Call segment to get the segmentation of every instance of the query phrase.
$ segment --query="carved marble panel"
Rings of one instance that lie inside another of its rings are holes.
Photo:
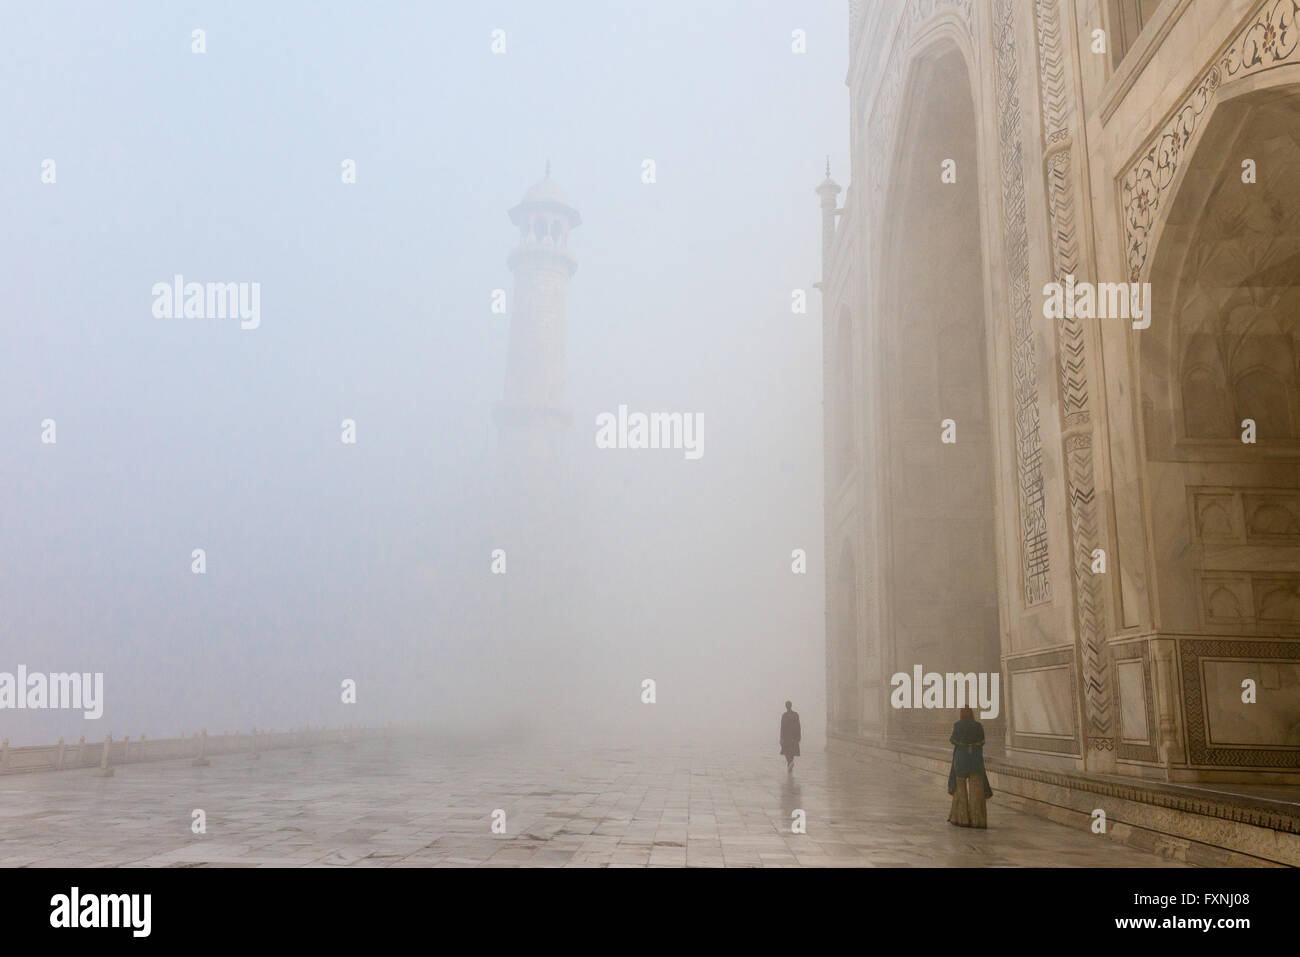
[[[1253,542],[1268,542],[1282,544],[1300,543],[1300,492],[1248,492],[1241,494],[1246,538]]]
[[[1263,626],[1300,627],[1300,575],[1290,575],[1252,574],[1251,578],[1253,589],[1255,616],[1258,623]]]
[[[1190,765],[1208,767],[1253,767],[1265,769],[1300,769],[1300,672],[1300,641],[1233,640],[1227,639],[1178,639]],[[1252,676],[1258,674],[1278,687],[1260,695],[1269,702],[1265,707],[1242,703],[1240,678]]]
[[[1014,749],[1081,755],[1080,734],[1076,718],[1077,687],[1074,666],[1074,649],[1061,648],[1008,659],[1004,665],[1006,708],[1011,728],[1010,741]]]
[[[1232,627],[1252,624],[1254,620],[1254,602],[1249,574],[1209,573],[1201,574],[1199,591],[1202,605],[1202,619],[1206,624]]]
[[[1201,662],[1207,717],[1206,742],[1211,748],[1277,746],[1300,748],[1300,661],[1253,661],[1208,659]],[[1255,703],[1243,703],[1243,683],[1248,678],[1255,683]]]
[[[1192,529],[1197,540],[1210,543],[1244,541],[1244,534],[1237,495],[1233,490],[1220,491],[1193,488],[1189,490],[1192,510]]]
[[[1158,762],[1159,754],[1155,739],[1157,727],[1155,713],[1153,674],[1149,646],[1145,641],[1117,643],[1111,649],[1115,678],[1114,682],[1120,701],[1120,726],[1117,754],[1118,758],[1153,763]]]
[[[1048,735],[1070,737],[1074,735],[1073,706],[1070,698],[1071,684],[1071,671],[1067,664],[1038,670],[1015,672],[1011,677],[1013,710],[1012,717],[1018,732],[1022,734]]]
[[[1129,660],[1116,663],[1117,683],[1120,700],[1120,737],[1121,743],[1149,743],[1150,726],[1147,720],[1146,707],[1145,679],[1141,660]]]

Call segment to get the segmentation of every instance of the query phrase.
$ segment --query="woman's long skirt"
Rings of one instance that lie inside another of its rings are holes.
[[[984,782],[983,776],[978,774],[956,776],[956,786],[954,791],[948,820],[957,825],[965,827],[987,828],[987,815]]]

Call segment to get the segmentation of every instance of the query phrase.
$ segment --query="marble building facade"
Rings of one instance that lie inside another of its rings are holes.
[[[822,184],[828,727],[832,746],[946,744],[951,711],[892,708],[889,677],[898,672],[1001,672],[1001,710],[987,725],[991,751],[1026,766],[1173,781],[1300,783],[1300,189],[1300,0],[850,0],[851,169],[846,190],[829,177]],[[1044,285],[1078,282],[1152,284],[1151,327],[1113,319],[1044,316]],[[943,420],[954,422],[956,442],[940,441]]]

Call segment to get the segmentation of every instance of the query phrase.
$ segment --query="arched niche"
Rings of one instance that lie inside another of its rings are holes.
[[[1292,522],[1300,519],[1300,189],[1300,91],[1292,84],[1221,97],[1193,143],[1157,237],[1149,273],[1153,302],[1150,328],[1133,332],[1137,352],[1145,444],[1146,489],[1151,504],[1153,547],[1161,630],[1192,633],[1293,635],[1300,632],[1300,618],[1270,599],[1288,566],[1300,578]],[[1245,420],[1254,422],[1255,443],[1243,442]]]

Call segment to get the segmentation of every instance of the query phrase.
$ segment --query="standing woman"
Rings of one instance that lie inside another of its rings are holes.
[[[786,757],[788,774],[792,772],[794,758],[800,755],[800,748],[801,732],[799,714],[793,710],[791,701],[785,701],[786,710],[782,715],[780,730],[780,744],[781,754]]]
[[[954,748],[948,783],[948,793],[953,796],[948,821],[955,825],[964,827],[987,828],[986,798],[991,797],[993,792],[988,782],[983,760],[982,750],[985,739],[983,726],[975,720],[972,709],[965,707],[960,710],[960,719],[955,723],[950,740]]]

